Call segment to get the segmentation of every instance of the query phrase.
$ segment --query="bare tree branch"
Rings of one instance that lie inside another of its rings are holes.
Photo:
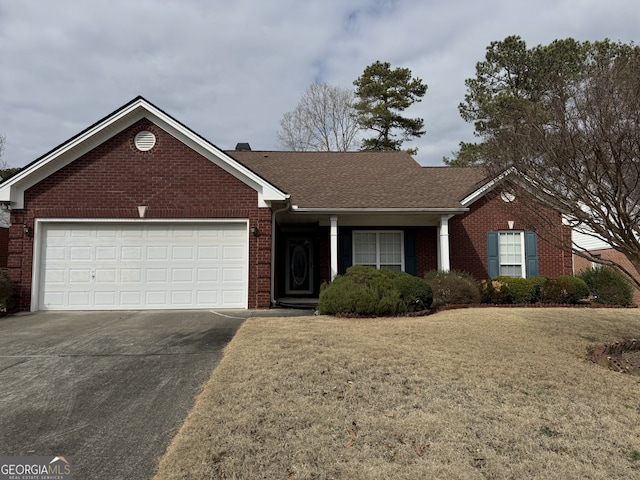
[[[278,141],[283,148],[295,151],[348,151],[354,147],[359,128],[355,119],[353,107],[354,99],[354,94],[352,90],[331,86],[325,83],[314,83],[307,90],[294,110],[284,114],[280,124],[280,129],[277,133]]]

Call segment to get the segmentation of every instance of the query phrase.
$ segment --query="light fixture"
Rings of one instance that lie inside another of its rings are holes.
[[[23,231],[25,236],[30,237],[32,236],[32,231],[30,227],[26,224],[23,224]]]
[[[257,237],[258,235],[259,237],[259,232],[258,228],[254,223],[252,226],[251,224],[250,230],[253,235]]]

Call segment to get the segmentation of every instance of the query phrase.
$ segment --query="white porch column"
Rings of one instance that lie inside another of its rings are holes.
[[[438,270],[446,272],[450,270],[450,256],[449,233],[448,220],[454,216],[452,215],[442,215],[440,218],[440,224],[438,228],[438,234],[439,238],[438,245]]]
[[[331,280],[333,280],[338,273],[338,233],[337,216],[331,216],[330,219],[330,268]]]

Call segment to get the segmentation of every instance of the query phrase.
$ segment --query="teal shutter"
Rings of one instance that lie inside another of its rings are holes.
[[[352,266],[352,236],[350,232],[344,234],[340,237],[341,241],[341,271],[340,273],[344,274],[349,267]]]
[[[499,238],[497,232],[487,232],[487,247],[488,269],[488,275],[490,279],[499,275]]]
[[[526,274],[527,278],[537,276],[538,274],[538,261],[537,240],[537,236],[536,232],[525,232],[525,246],[526,268]]]
[[[411,231],[404,231],[404,242],[405,264],[405,272],[406,272],[412,275],[417,275],[417,264],[416,247],[415,232]]]

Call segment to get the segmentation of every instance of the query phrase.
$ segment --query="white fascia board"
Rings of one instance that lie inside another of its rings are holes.
[[[469,211],[469,208],[464,207],[458,208],[336,208],[301,208],[295,205],[292,206],[292,211],[296,213],[323,214],[401,214],[411,213],[418,214],[430,213],[432,214],[436,213],[449,214],[464,213]]]
[[[515,168],[511,167],[473,192],[461,200],[461,204],[466,207],[470,205],[486,194],[496,186],[500,182],[506,177],[511,174],[515,172]]]
[[[145,117],[232,175],[258,192],[259,207],[268,207],[270,202],[287,200],[289,196],[253,172],[218,149],[210,143],[143,99],[139,98],[65,143],[11,178],[0,186],[0,203],[11,203],[12,208],[24,209],[24,191],[98,146],[116,134]]]

